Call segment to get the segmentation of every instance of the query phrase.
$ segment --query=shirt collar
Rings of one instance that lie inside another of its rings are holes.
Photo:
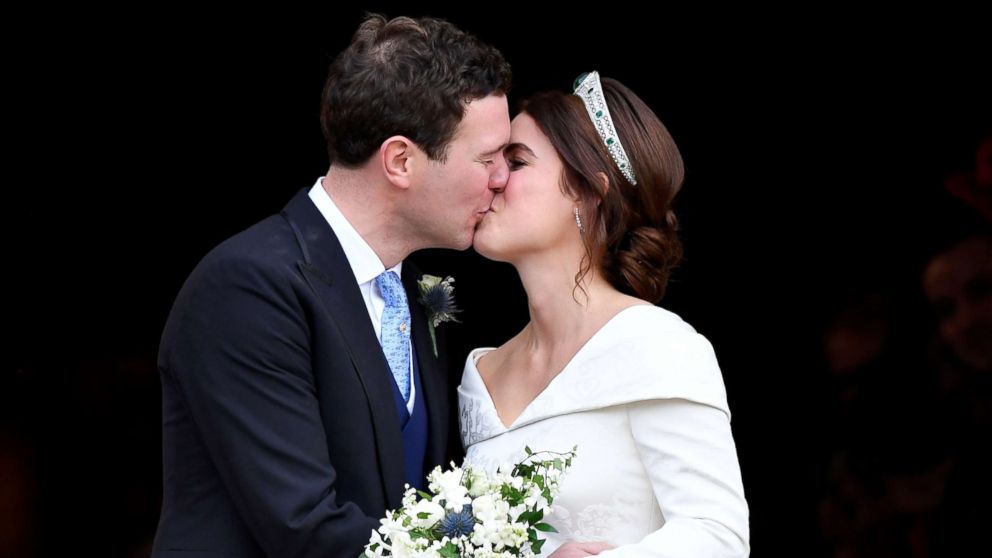
[[[385,270],[384,265],[374,251],[355,229],[336,205],[323,187],[323,177],[319,177],[309,192],[309,196],[333,230],[340,243],[358,284],[363,284],[373,280]],[[401,277],[402,261],[389,270],[396,272]]]

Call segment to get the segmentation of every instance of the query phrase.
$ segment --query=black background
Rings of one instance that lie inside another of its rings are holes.
[[[515,71],[511,103],[539,89],[568,89],[579,72],[595,69],[630,86],[658,113],[682,150],[689,174],[677,205],[687,256],[664,302],[711,340],[723,367],[749,503],[755,556],[807,549],[815,543],[815,492],[820,472],[811,465],[819,419],[807,407],[821,373],[820,333],[833,308],[848,297],[879,287],[913,293],[925,255],[961,221],[959,207],[942,190],[943,178],[972,164],[975,144],[990,125],[987,34],[973,14],[764,13],[744,10],[688,15],[661,8],[655,16],[603,3],[599,13],[536,11],[531,6],[467,6],[459,9],[370,6],[387,14],[443,16],[501,49]],[[212,15],[168,6],[148,13],[37,13],[12,16],[8,25],[30,31],[10,44],[7,120],[14,146],[7,153],[14,225],[5,240],[14,261],[8,272],[8,330],[11,342],[3,377],[4,438],[31,463],[23,484],[37,552],[58,554],[88,546],[107,556],[137,552],[154,531],[160,487],[159,389],[154,360],[159,335],[173,298],[192,267],[212,246],[280,208],[327,169],[318,120],[319,96],[329,58],[346,45],[365,8],[332,8],[295,12],[270,7]],[[418,255],[425,272],[454,275],[464,324],[449,327],[457,367],[471,346],[500,344],[526,322],[526,302],[512,269],[467,253],[429,251]]]

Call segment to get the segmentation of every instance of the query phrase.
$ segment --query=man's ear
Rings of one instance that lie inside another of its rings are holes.
[[[379,148],[379,156],[384,176],[395,186],[404,189],[410,186],[414,169],[416,165],[416,159],[419,149],[408,137],[396,135],[386,139]]]

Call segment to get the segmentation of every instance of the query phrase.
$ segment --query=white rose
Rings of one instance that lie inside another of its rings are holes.
[[[390,549],[394,558],[412,558],[415,551],[414,544],[407,532],[397,532],[391,535],[391,542]]]
[[[440,505],[430,500],[421,500],[413,506],[409,508],[408,514],[412,521],[411,525],[414,527],[431,527],[443,518],[445,514],[444,508]],[[422,513],[427,515],[423,518],[419,517]]]
[[[482,495],[489,491],[491,487],[490,481],[484,472],[478,471],[475,469],[468,469],[467,473],[471,487],[469,491],[469,495],[474,498]]]

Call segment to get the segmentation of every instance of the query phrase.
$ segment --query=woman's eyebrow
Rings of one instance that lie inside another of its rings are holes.
[[[536,155],[533,150],[523,143],[510,143],[505,147],[504,152],[510,152],[519,150],[523,150],[531,156],[536,158]]]

